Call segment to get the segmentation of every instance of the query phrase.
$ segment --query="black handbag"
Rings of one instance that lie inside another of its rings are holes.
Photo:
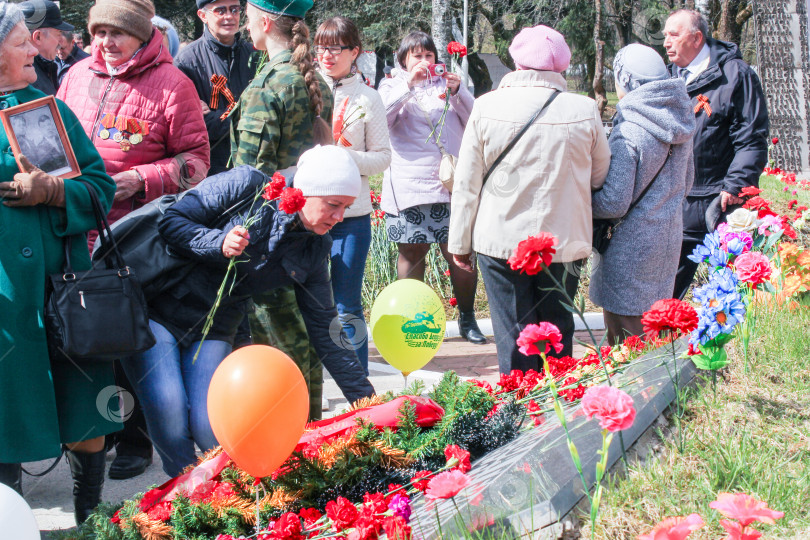
[[[592,246],[593,250],[603,255],[607,250],[611,240],[617,229],[624,220],[642,199],[654,183],[664,168],[669,159],[672,154],[672,148],[670,145],[667,156],[656,174],[647,186],[631,204],[623,217],[617,220],[593,218],[593,231]]]
[[[114,223],[110,228],[110,238],[138,277],[145,297],[148,302],[188,277],[198,263],[174,251],[160,235],[158,229],[167,209],[184,197],[187,192],[164,195],[129,213]],[[217,220],[216,227],[225,226],[234,215],[248,207],[255,200],[252,195],[227,209]],[[92,253],[92,261],[99,261],[109,256],[108,249],[101,244],[103,234],[100,232]]]
[[[110,361],[148,350],[156,341],[149,327],[147,305],[134,271],[126,265],[110,234],[102,242],[108,256],[85,272],[74,272],[71,263],[71,237],[64,240],[65,261],[64,272],[49,276],[46,288],[45,325],[51,358],[67,361]],[[83,181],[88,189],[98,229],[109,233],[109,225],[93,186]]]

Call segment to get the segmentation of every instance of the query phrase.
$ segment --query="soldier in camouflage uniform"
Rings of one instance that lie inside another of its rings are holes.
[[[257,49],[278,51],[280,36],[284,36],[300,50],[287,48],[272,55],[243,93],[232,120],[232,154],[234,166],[251,165],[269,175],[277,171],[293,167],[302,153],[317,143],[332,144],[328,124],[323,123],[327,140],[315,140],[318,124],[331,120],[332,97],[329,88],[312,68],[308,32],[302,18],[312,5],[312,0],[249,0],[247,10],[247,28]],[[249,317],[253,343],[271,345],[283,351],[293,359],[302,371],[310,391],[310,419],[316,420],[321,418],[323,377],[321,361],[312,347],[292,287],[284,287],[254,296],[255,310]],[[292,60],[294,51],[307,67],[309,84],[302,73],[301,67]],[[311,98],[316,88],[320,89],[320,97]]]

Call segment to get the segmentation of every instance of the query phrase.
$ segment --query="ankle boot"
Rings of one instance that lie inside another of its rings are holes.
[[[22,471],[21,464],[17,463],[8,464],[3,462],[0,466],[0,483],[12,488],[19,494],[22,496]]]
[[[460,335],[468,341],[475,344],[485,344],[488,342],[487,338],[483,335],[478,326],[476,321],[474,312],[461,312],[458,320]]]
[[[71,451],[66,452],[74,483],[73,493],[74,499],[74,514],[77,525],[81,525],[88,517],[100,502],[102,489],[104,483],[106,450],[93,453],[83,453]]]

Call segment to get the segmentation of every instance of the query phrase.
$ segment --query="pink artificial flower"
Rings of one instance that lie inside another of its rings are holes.
[[[744,253],[737,257],[734,261],[735,272],[741,281],[747,282],[753,285],[758,285],[770,279],[772,271],[769,258],[760,252],[752,251]]]
[[[752,496],[742,493],[720,493],[716,501],[710,502],[709,507],[718,511],[726,517],[738,520],[743,528],[756,521],[768,524],[774,524],[775,520],[783,517],[785,513],[767,508],[767,503],[759,500]]]
[[[582,399],[582,409],[589,419],[596,415],[599,419],[599,423],[602,428],[612,432],[620,431],[629,428],[633,423],[636,413],[633,403],[633,399],[625,392],[617,388],[609,386],[595,386],[587,389]]]
[[[542,353],[548,354],[552,346],[557,353],[562,350],[563,346],[561,342],[562,335],[557,327],[550,323],[542,322],[538,324],[529,324],[522,330],[517,340],[517,344],[521,353],[527,356],[537,354],[541,354],[538,344],[545,346]]]
[[[739,522],[730,520],[720,520],[720,524],[726,531],[730,535],[724,540],[756,540],[762,536],[761,532],[752,528],[742,526]]]
[[[433,477],[428,484],[425,494],[427,498],[432,500],[441,499],[447,499],[456,496],[462,489],[468,485],[470,481],[466,474],[458,470],[452,470],[443,472]]]
[[[670,517],[665,519],[655,526],[649,533],[638,536],[638,540],[683,540],[688,537],[691,533],[703,527],[705,523],[699,514],[694,513],[684,517]]]
[[[761,221],[758,227],[758,232],[760,235],[764,235],[768,236],[772,233],[780,232],[783,230],[781,218],[778,216],[766,215]]]

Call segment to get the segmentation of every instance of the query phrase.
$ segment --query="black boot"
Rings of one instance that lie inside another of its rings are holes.
[[[0,483],[12,488],[22,496],[22,471],[21,464],[10,464],[2,463],[0,466]]]
[[[476,321],[474,312],[461,312],[458,320],[460,335],[468,341],[475,344],[485,344],[488,342],[487,338],[483,335],[478,326]]]
[[[74,483],[73,493],[74,497],[74,514],[77,525],[81,525],[98,505],[101,499],[101,494],[104,482],[106,450],[93,453],[83,453],[71,451],[66,452]]]

